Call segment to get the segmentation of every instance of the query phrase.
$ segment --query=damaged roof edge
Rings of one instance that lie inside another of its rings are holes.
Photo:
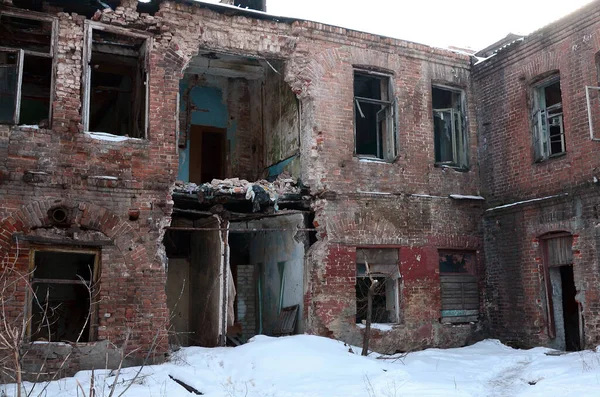
[[[410,48],[414,48],[414,46],[420,46],[425,47],[433,51],[437,51],[442,52],[463,58],[467,61],[474,57],[469,54],[448,48],[443,48],[432,45],[410,41],[405,39],[387,36],[375,33],[362,31],[354,29],[306,19],[278,16],[270,14],[266,12],[250,9],[246,9],[231,5],[219,3],[210,3],[198,0],[158,0],[159,3],[168,2],[178,3],[188,5],[209,9],[216,12],[228,15],[239,15],[258,19],[291,24],[296,22],[300,23],[305,22],[318,24],[336,29],[342,29],[348,32],[354,32],[360,34],[365,34],[384,39],[392,40],[405,43],[403,47]]]
[[[527,46],[543,38],[547,41],[549,36],[568,34],[560,27],[568,27],[577,26],[580,20],[584,20],[594,13],[594,10],[600,8],[600,0],[596,0],[582,6],[568,14],[545,25],[524,36],[517,35],[510,33],[504,38],[493,44],[477,52],[475,55],[479,60],[476,65],[486,64],[498,54],[510,54],[519,48],[523,48],[523,45]]]

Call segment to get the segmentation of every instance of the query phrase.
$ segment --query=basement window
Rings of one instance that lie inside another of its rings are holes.
[[[147,35],[128,31],[123,29],[108,27],[98,24],[88,23],[86,42],[87,61],[85,63],[84,100],[84,115],[83,119],[85,131],[110,133],[116,135],[137,138],[143,138],[147,137],[148,114],[148,52],[150,40]]]
[[[379,159],[389,161],[395,160],[397,154],[396,113],[396,102],[393,96],[391,81],[391,76],[373,72],[363,71],[354,71],[354,104],[355,154],[361,157]]]
[[[441,323],[463,323],[474,322],[478,320],[479,310],[479,292],[477,279],[475,275],[475,263],[476,256],[475,252],[469,251],[453,251],[439,250],[439,265],[441,288]]]
[[[367,314],[368,291],[372,284],[371,278],[378,283],[374,290],[372,305],[372,323],[397,323],[399,320],[399,293],[398,289],[400,275],[399,270],[398,249],[362,249],[358,248],[356,252],[356,264],[357,268],[356,283],[356,322],[361,323],[366,322]]]
[[[0,11],[0,123],[6,124],[49,125],[53,82],[53,19],[40,19],[4,11]]]
[[[467,168],[467,142],[464,109],[464,93],[459,90],[433,86],[432,91],[432,105],[433,111],[434,133],[435,163],[439,165],[444,165],[461,168]]]
[[[563,113],[560,82],[558,76],[551,79],[533,88],[533,106],[532,115],[534,160],[537,162],[545,160],[549,158],[561,155],[566,152],[563,118]]]
[[[32,292],[30,302],[31,321],[30,326],[30,335],[31,341],[43,341],[56,342],[60,341],[79,342],[93,341],[96,321],[95,311],[93,310],[99,266],[98,262],[99,256],[97,251],[73,250],[55,250],[38,248],[31,251],[32,262],[31,276]]]

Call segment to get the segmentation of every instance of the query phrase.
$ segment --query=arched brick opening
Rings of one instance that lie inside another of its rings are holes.
[[[99,257],[99,276],[96,281],[96,296],[90,308],[95,314],[96,322],[90,325],[94,328],[93,337],[88,344],[92,349],[77,349],[82,345],[72,345],[73,350],[67,366],[59,370],[68,372],[95,365],[89,363],[90,351],[101,355],[113,351],[108,366],[118,365],[118,350],[124,346],[127,338],[127,352],[133,352],[129,365],[141,362],[152,349],[153,357],[160,360],[168,350],[167,332],[168,318],[164,288],[166,278],[163,265],[156,257],[149,254],[140,235],[124,220],[108,209],[83,200],[58,199],[34,201],[22,207],[0,221],[0,276],[1,286],[9,285],[13,298],[4,310],[10,321],[17,323],[24,318],[24,310],[31,295],[31,289],[26,281],[30,275],[30,258],[32,250],[43,249],[51,251],[68,248],[93,246]],[[52,210],[57,208],[64,210],[68,215],[68,223],[57,227],[56,220],[51,219]],[[35,357],[39,357],[42,363],[45,352],[34,351],[29,356],[33,366],[37,365]],[[79,231],[83,237],[77,237],[77,232],[66,238],[64,230]],[[47,363],[47,371],[59,369]],[[100,239],[103,244],[94,246]],[[53,246],[54,240],[61,243]]]

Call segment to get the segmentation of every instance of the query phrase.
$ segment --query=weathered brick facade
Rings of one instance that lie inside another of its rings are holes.
[[[600,332],[598,273],[596,263],[596,170],[600,165],[588,132],[584,85],[598,85],[594,56],[600,49],[596,33],[599,5],[549,27],[475,66],[467,55],[306,21],[278,19],[233,8],[182,1],[162,1],[155,15],[138,13],[136,0],[94,14],[95,23],[149,34],[153,42],[149,55],[148,133],[145,139],[105,140],[84,132],[82,114],[83,59],[86,17],[49,9],[39,15],[54,16],[57,22],[51,128],[0,125],[0,255],[25,275],[30,269],[30,248],[53,245],[94,248],[100,257],[99,296],[93,326],[97,341],[78,347],[105,346],[104,340],[136,351],[138,363],[155,344],[154,359],[159,361],[168,351],[167,332],[172,322],[167,305],[167,260],[163,244],[164,228],[171,223],[173,185],[177,179],[191,115],[178,101],[198,112],[210,112],[192,101],[179,83],[186,80],[187,88],[210,86],[203,75],[185,73],[199,51],[208,59],[212,51],[265,61],[271,83],[261,95],[272,99],[281,88],[274,78],[282,78],[298,99],[299,135],[292,143],[299,149],[290,171],[308,186],[316,240],[305,255],[302,322],[305,332],[328,336],[359,345],[364,331],[357,322],[357,248],[390,248],[398,251],[397,321],[387,329],[373,329],[372,349],[389,352],[432,346],[460,346],[486,335],[521,344],[548,343],[539,237],[548,232],[563,231],[572,233],[575,282],[583,303],[585,346],[597,345]],[[264,133],[265,124],[278,124],[273,114],[258,117],[257,84],[230,77],[224,102],[230,110],[226,120],[229,144],[225,176],[258,179],[265,168],[287,159],[275,127]],[[397,104],[397,156],[389,162],[355,155],[355,125],[354,70],[372,70],[387,77]],[[557,69],[561,73],[567,155],[536,164],[532,161],[528,89],[536,77]],[[439,249],[473,253],[475,263],[472,269],[481,298],[477,321],[443,322]],[[433,84],[463,93],[464,154],[469,166],[459,168],[436,164],[432,94]],[[13,319],[21,316],[29,298],[24,283],[15,286],[7,313]],[[486,211],[486,207],[565,193],[570,194],[541,202]],[[51,221],[49,211],[60,206],[68,212],[68,229]],[[256,283],[251,268],[241,262],[236,283]],[[254,286],[237,286],[242,299],[259,300]],[[78,358],[68,372],[97,364]],[[251,312],[243,321],[253,323],[260,320]],[[7,1],[0,10],[19,11]]]
[[[600,298],[598,263],[597,205],[598,201],[597,173],[600,162],[597,152],[598,143],[590,139],[585,86],[599,86],[597,55],[600,50],[599,26],[600,4],[596,1],[578,12],[540,30],[500,51],[492,58],[474,67],[473,72],[479,108],[479,145],[482,191],[490,207],[553,196],[558,197],[487,211],[484,218],[486,264],[485,305],[492,335],[519,345],[553,344],[549,337],[543,254],[541,237],[553,232],[567,232],[573,235],[573,272],[582,321],[585,347],[596,346],[600,339],[598,309]],[[532,143],[532,102],[536,83],[550,75],[560,76],[566,154],[540,162],[534,162]],[[597,103],[592,99],[592,117],[597,129]]]

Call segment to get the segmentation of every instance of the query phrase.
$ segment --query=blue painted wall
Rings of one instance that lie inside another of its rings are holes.
[[[195,110],[192,111],[189,122],[193,125],[201,125],[227,129],[227,137],[231,152],[235,153],[235,137],[237,126],[236,121],[229,121],[229,114],[227,106],[227,102],[222,88],[218,87],[219,81],[211,79],[206,82],[207,85],[193,87],[189,94],[189,100]],[[189,181],[189,134],[188,141],[185,149],[180,149],[178,180]],[[186,112],[188,105],[185,100],[185,94],[189,86],[189,81],[186,79],[180,81],[180,112]],[[181,126],[182,129],[187,126]],[[226,80],[222,80],[227,84]]]

